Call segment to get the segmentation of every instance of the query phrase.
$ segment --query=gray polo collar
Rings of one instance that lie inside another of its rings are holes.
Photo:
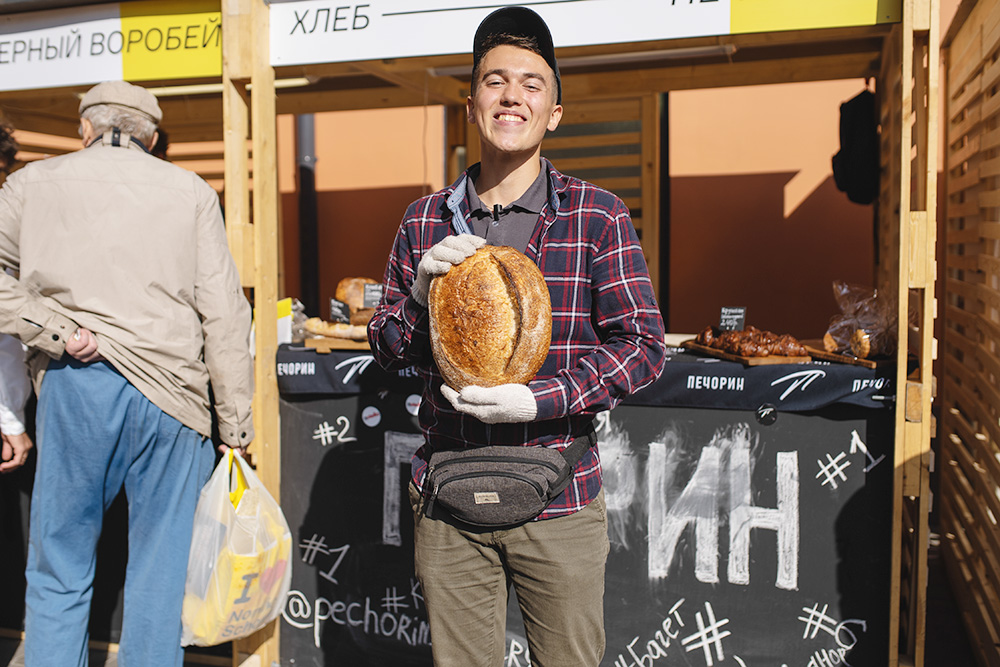
[[[509,205],[503,208],[503,213],[512,210],[517,210],[523,212],[540,213],[546,205],[548,189],[548,172],[543,162],[536,178],[522,196]],[[479,218],[492,216],[492,211],[484,206],[475,188],[475,181],[479,175],[479,169],[477,164],[470,172],[466,182],[467,198],[470,214]]]

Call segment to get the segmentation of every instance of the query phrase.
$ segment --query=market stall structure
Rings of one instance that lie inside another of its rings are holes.
[[[659,173],[660,94],[671,90],[846,78],[875,79],[880,101],[883,176],[879,210],[879,280],[898,295],[900,328],[895,379],[894,439],[890,619],[889,664],[922,664],[933,353],[934,215],[936,196],[937,4],[934,0],[914,1],[808,4],[769,0],[767,9],[744,0],[678,5],[633,0],[613,6],[596,1],[573,7],[539,6],[552,26],[567,25],[569,13],[592,12],[582,24],[601,26],[599,34],[560,35],[554,28],[566,99],[574,100],[578,116],[568,112],[564,123],[626,120],[638,122],[639,172],[597,183],[627,194],[655,282],[661,269]],[[221,22],[221,96],[218,74],[171,69],[153,74],[108,73],[80,81],[52,80],[45,87],[16,83],[0,99],[13,121],[23,129],[70,137],[75,131],[75,94],[100,77],[144,80],[172,90],[160,98],[174,139],[225,139],[225,205],[229,238],[245,287],[252,292],[257,313],[273,313],[279,292],[277,188],[273,169],[252,169],[252,164],[274,165],[275,114],[442,103],[448,106],[449,171],[453,174],[476,160],[477,141],[467,133],[463,108],[468,89],[466,39],[485,10],[388,2],[343,7],[323,1],[265,3],[243,0],[200,7],[213,15],[190,32],[189,3],[120,3],[121,11],[156,20],[150,26],[100,28],[73,42],[81,33],[79,15],[57,18],[58,9],[45,12],[55,31],[44,46],[24,41],[17,65],[61,64],[101,48],[116,56],[211,46]],[[253,451],[262,477],[276,493],[281,479],[277,385],[275,375],[276,331],[270,318],[257,317],[257,440]],[[242,648],[269,664],[280,656],[277,626]],[[19,30],[31,32],[11,14],[11,59]],[[34,47],[45,57],[52,46],[53,62],[31,62]],[[650,20],[614,22],[609,17],[644,15]],[[587,165],[621,166],[597,156]],[[567,147],[586,148],[586,140],[566,140]],[[609,131],[596,141],[622,142]],[[916,373],[908,373],[910,355],[918,360]]]

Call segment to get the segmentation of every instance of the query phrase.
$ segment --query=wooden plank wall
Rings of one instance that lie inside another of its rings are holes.
[[[170,143],[167,152],[167,159],[175,164],[198,174],[220,193],[223,189],[224,144],[219,141],[184,141]],[[20,148],[17,155],[19,161],[26,163],[79,150],[82,146],[80,139],[73,137],[63,137],[29,131],[15,130],[15,136]]]
[[[951,584],[981,665],[1000,665],[1000,535],[997,524],[1000,517],[1000,278],[1000,59],[1000,0],[980,0],[954,35],[946,52],[945,161],[946,197],[945,218],[946,266],[944,270],[940,456],[941,479],[939,496],[943,554]]]
[[[548,134],[542,146],[542,152],[561,172],[593,183],[618,195],[628,207],[644,250],[654,286],[659,286],[659,180],[660,96],[654,94],[641,97],[573,102],[565,107],[564,116],[557,130]]]

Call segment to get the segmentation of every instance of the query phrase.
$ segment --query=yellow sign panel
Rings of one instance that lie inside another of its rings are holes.
[[[221,13],[219,0],[154,0],[149,2],[124,2],[120,4],[123,78],[132,81],[222,76],[222,56]]]
[[[731,0],[731,34],[766,32],[771,31],[815,29],[836,27],[870,25],[900,21],[902,10],[901,0]]]

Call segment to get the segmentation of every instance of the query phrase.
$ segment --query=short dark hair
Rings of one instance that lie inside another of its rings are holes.
[[[16,161],[16,155],[19,149],[19,145],[13,136],[14,128],[5,122],[0,121],[0,172],[6,172]]]
[[[479,80],[482,61],[486,54],[496,47],[508,45],[527,50],[545,59],[537,38],[533,36],[514,35],[506,33],[497,33],[488,36],[483,42],[479,57],[476,58],[472,74],[471,89],[474,93]]]

